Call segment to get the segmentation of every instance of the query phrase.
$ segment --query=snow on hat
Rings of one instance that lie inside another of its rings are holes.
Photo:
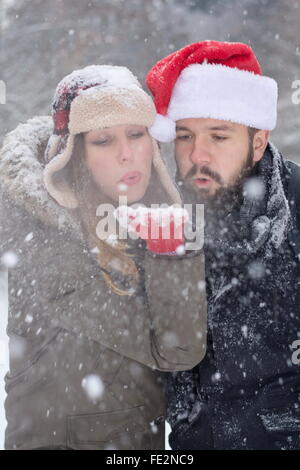
[[[126,67],[103,65],[91,65],[75,71],[63,78],[59,83],[56,89],[52,105],[52,115],[54,126],[53,133],[49,139],[45,152],[44,184],[50,195],[61,205],[68,208],[75,208],[79,205],[76,197],[66,180],[61,174],[71,157],[74,144],[74,136],[80,133],[116,125],[133,124],[149,127],[154,123],[156,113],[154,104],[151,98],[142,88],[136,77]],[[174,202],[180,202],[179,194],[172,182],[161,156],[156,142],[153,138],[153,164],[168,194]]]
[[[245,44],[213,41],[208,40],[188,45],[162,59],[153,66],[147,75],[146,82],[153,95],[158,115],[154,124],[150,129],[151,135],[162,142],[168,142],[175,138],[175,122],[180,119],[191,118],[210,118],[230,121],[259,129],[270,130],[275,129],[277,114],[277,84],[275,80],[262,74],[260,65],[251,48]]]

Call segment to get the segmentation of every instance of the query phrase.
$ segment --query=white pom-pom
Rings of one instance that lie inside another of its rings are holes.
[[[155,120],[153,124],[149,129],[149,133],[150,133],[152,137],[161,142],[170,142],[174,140],[176,136],[176,127],[175,122],[166,116],[160,115],[162,114],[157,114]]]

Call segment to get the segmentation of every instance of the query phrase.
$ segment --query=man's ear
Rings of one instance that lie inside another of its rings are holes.
[[[260,160],[262,158],[268,143],[270,134],[270,131],[266,130],[259,130],[254,134],[253,141],[253,156],[254,154],[253,160],[256,162]]]

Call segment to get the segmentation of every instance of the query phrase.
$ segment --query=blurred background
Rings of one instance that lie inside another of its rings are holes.
[[[207,39],[244,42],[252,46],[262,66],[264,74],[274,77],[279,83],[279,117],[277,129],[273,132],[272,139],[287,158],[300,161],[299,143],[300,115],[300,105],[292,104],[292,83],[300,77],[300,0],[0,0],[1,33],[0,56],[0,78],[6,83],[6,105],[0,105],[0,138],[19,123],[36,114],[48,114],[55,88],[61,78],[75,69],[94,63],[104,64],[127,65],[143,83],[145,75],[151,66],[160,58],[189,43]]]
[[[138,77],[144,86],[144,78],[148,70],[157,60],[189,43],[207,39],[244,42],[252,46],[262,66],[264,74],[275,78],[279,85],[279,115],[277,128],[272,135],[272,140],[282,152],[285,158],[300,162],[300,104],[293,103],[292,96],[295,91],[292,86],[295,81],[300,79],[300,0],[91,0],[0,0],[0,79],[6,84],[6,104],[0,104],[0,145],[5,134],[21,122],[38,114],[49,114],[54,90],[60,79],[75,69],[91,64],[111,64],[128,66]],[[5,326],[6,306],[6,278],[3,273],[0,294],[0,384],[7,367]],[[0,449],[2,443],[4,427],[2,402],[4,398],[3,386],[0,386]],[[170,147],[165,147],[165,155],[170,164],[172,158]]]

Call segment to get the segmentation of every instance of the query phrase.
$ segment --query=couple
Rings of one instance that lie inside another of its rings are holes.
[[[159,61],[147,74],[147,84],[154,98],[156,108],[130,72],[122,67],[90,66],[66,76],[58,85],[53,102],[53,125],[47,116],[36,117],[17,127],[5,139],[0,158],[1,192],[1,253],[15,252],[15,265],[9,269],[9,304],[10,370],[6,377],[6,449],[164,449],[165,406],[172,429],[170,440],[172,449],[294,449],[300,447],[300,369],[292,360],[292,345],[300,332],[300,306],[299,166],[285,161],[268,139],[276,124],[277,88],[276,81],[263,75],[252,49],[244,44],[205,41],[187,46]],[[118,240],[113,232],[106,240],[96,236],[96,210],[100,203],[117,203],[120,195],[126,195],[129,205],[140,201],[145,205],[182,202],[205,205],[205,249],[177,254],[183,241],[170,237],[167,244],[159,240]],[[155,139],[162,142],[175,140],[176,184],[169,178]]]

